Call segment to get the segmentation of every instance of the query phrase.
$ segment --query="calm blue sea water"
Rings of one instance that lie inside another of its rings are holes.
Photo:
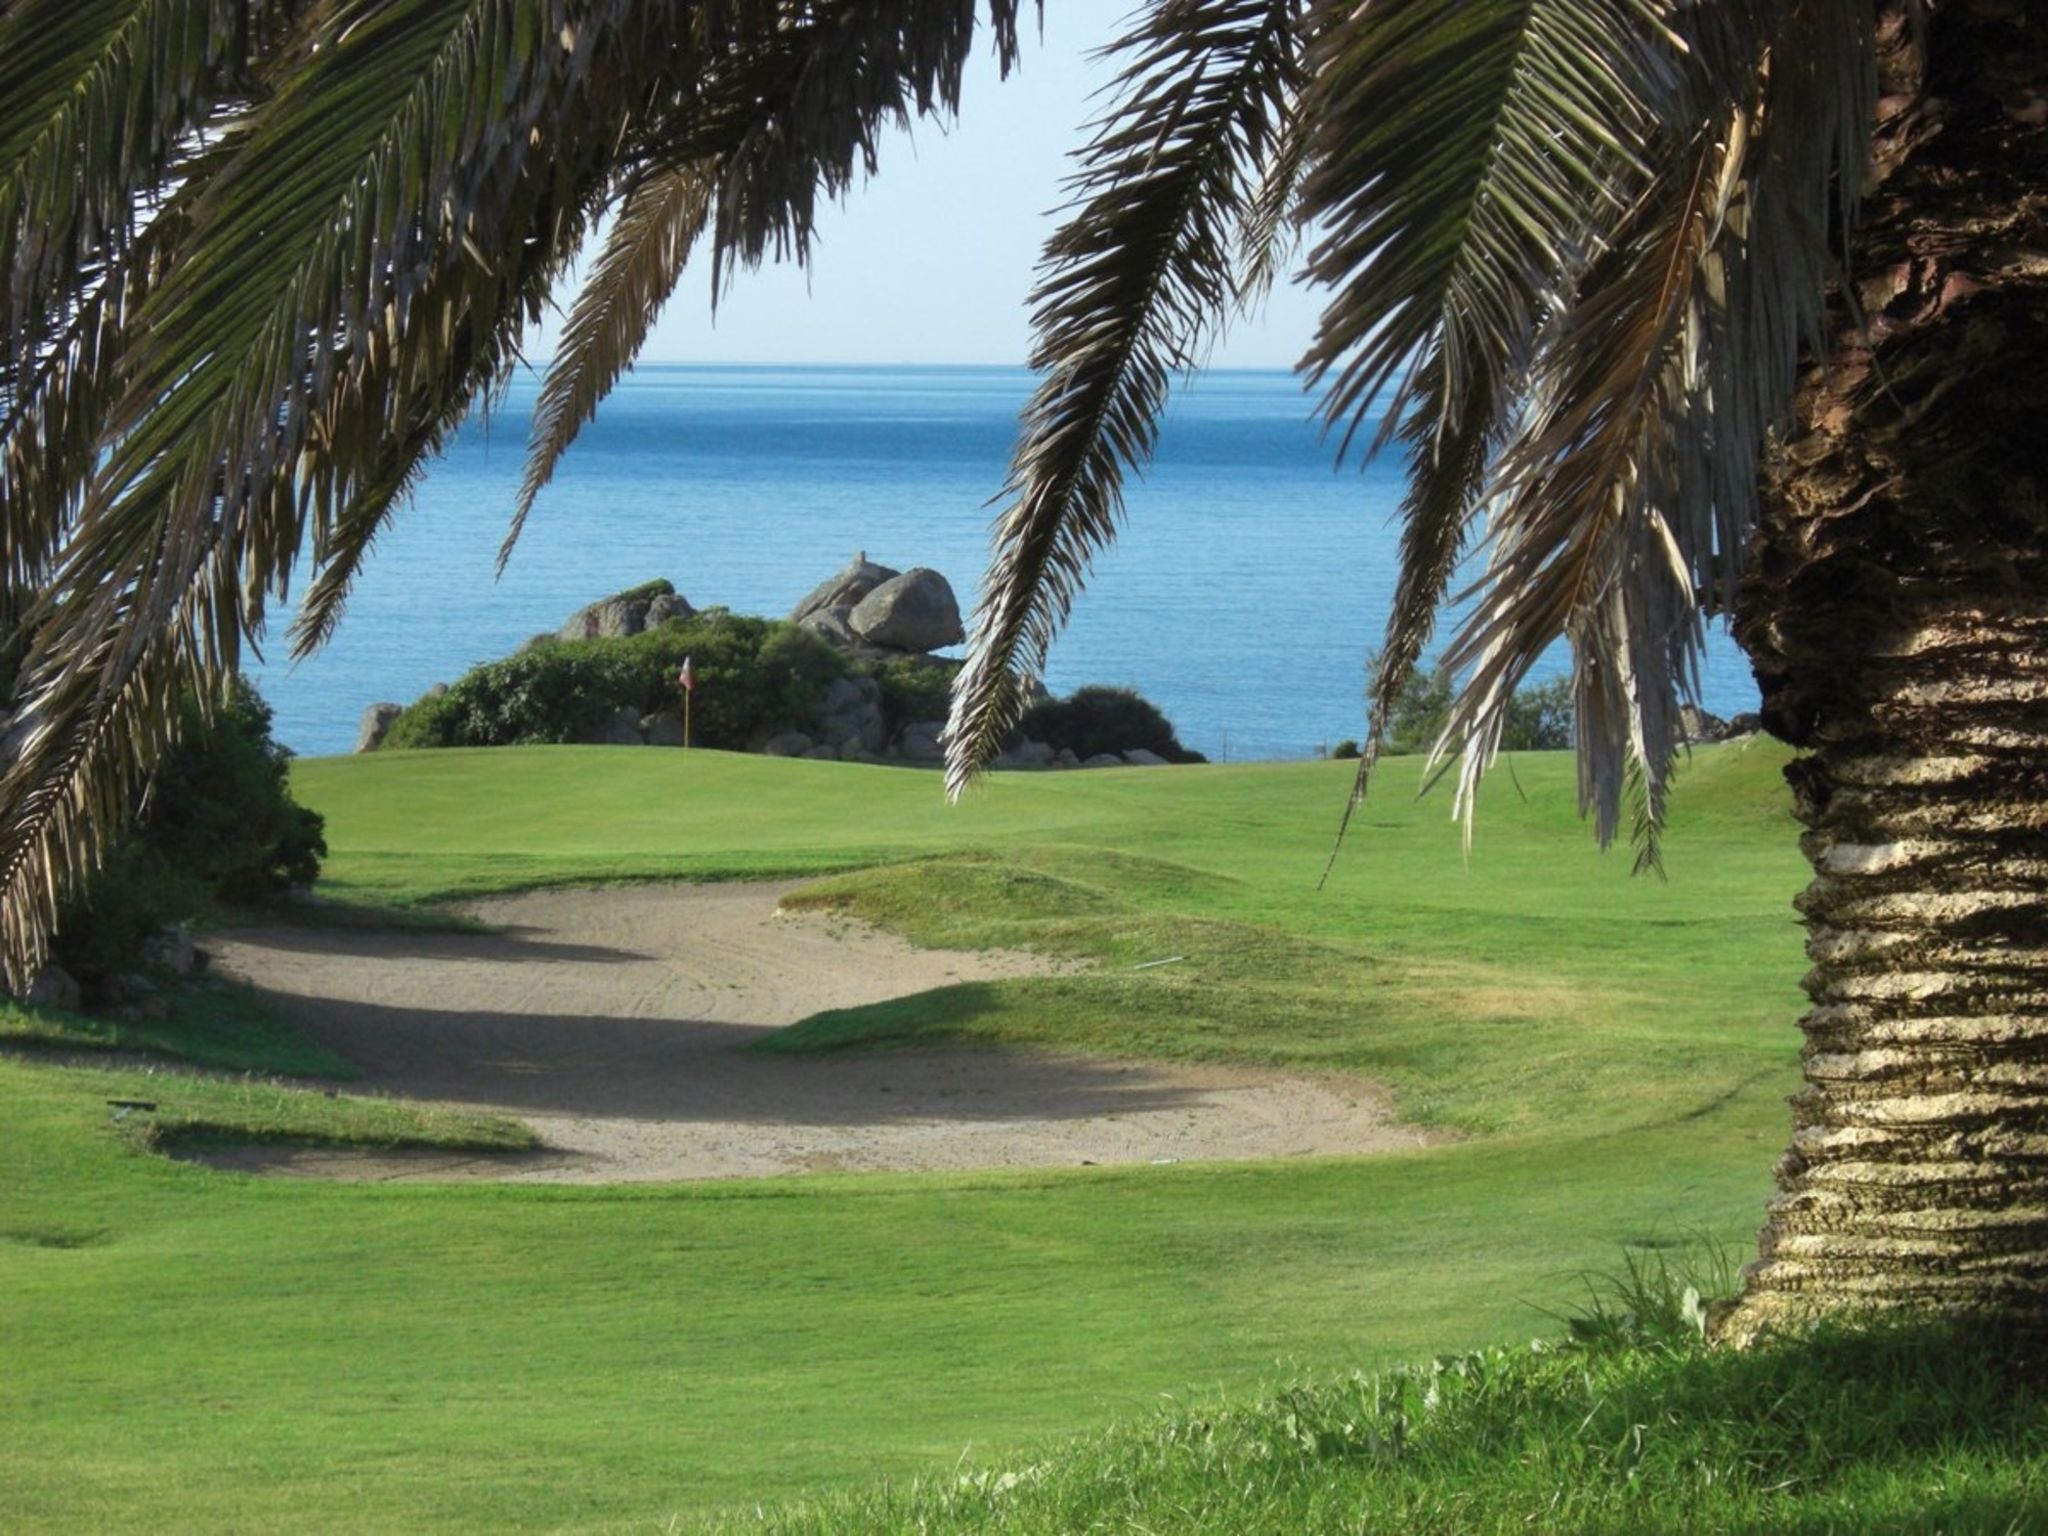
[[[1029,375],[998,368],[645,366],[621,384],[573,450],[501,581],[491,571],[517,483],[534,383],[523,379],[491,423],[466,429],[380,544],[332,646],[294,670],[275,660],[252,670],[276,709],[279,737],[304,754],[348,751],[366,703],[409,699],[510,648],[599,595],[665,575],[694,603],[778,615],[858,549],[891,566],[931,565],[948,575],[968,607],[987,555],[988,501],[1000,485]],[[1296,381],[1284,372],[1208,373],[1174,403],[1156,463],[1132,490],[1126,533],[1100,564],[1048,668],[1056,692],[1094,681],[1135,686],[1166,708],[1189,746],[1228,759],[1301,757],[1360,730],[1365,662],[1383,626],[1394,567],[1398,463],[1335,469]],[[1719,637],[1705,673],[1708,706],[1723,714],[1754,707],[1754,685],[1733,643]]]

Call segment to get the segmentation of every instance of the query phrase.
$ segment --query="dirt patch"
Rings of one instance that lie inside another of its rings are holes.
[[[218,1167],[329,1176],[589,1182],[740,1177],[812,1171],[914,1170],[1174,1161],[1374,1152],[1419,1144],[1368,1083],[1252,1070],[957,1047],[804,1057],[745,1053],[749,1041],[822,1010],[868,1004],[958,983],[1054,973],[1059,965],[1024,953],[927,951],[841,917],[778,911],[787,884],[637,886],[538,892],[470,904],[461,910],[498,930],[472,933],[279,927],[230,933],[214,945],[222,969],[258,987],[317,1040],[363,1066],[369,1089],[508,1113],[531,1124],[548,1150],[515,1156],[247,1147],[203,1154]]]

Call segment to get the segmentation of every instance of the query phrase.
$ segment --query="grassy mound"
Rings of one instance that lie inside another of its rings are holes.
[[[1063,1536],[1078,1532],[1170,1531],[1179,1536],[1375,1531],[1506,1536],[1537,1530],[1601,1536],[1680,1530],[1690,1533],[1841,1532],[2014,1533],[2034,1529],[2048,1500],[2048,1398],[2029,1358],[1953,1329],[1823,1333],[1742,1354],[1642,1341],[1589,1348],[1573,1343],[1478,1351],[1399,1370],[1295,1387],[1256,1405],[1180,1407],[1001,1466],[790,1506],[718,1527],[788,1536],[976,1532]]]

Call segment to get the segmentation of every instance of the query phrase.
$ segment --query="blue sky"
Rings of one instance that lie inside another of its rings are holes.
[[[807,272],[786,266],[741,274],[711,317],[708,268],[692,264],[642,354],[650,362],[897,362],[1022,364],[1028,345],[1026,299],[1039,249],[1052,225],[1068,151],[1082,141],[1081,125],[1096,111],[1089,98],[1114,72],[1089,54],[1116,36],[1126,0],[1062,0],[1046,7],[1043,29],[1028,28],[1022,69],[1003,82],[988,57],[978,58],[964,85],[961,122],[947,130],[928,122],[886,144],[878,177],[822,217],[814,264]],[[1238,326],[1213,358],[1219,366],[1290,367],[1308,341],[1315,308],[1300,289],[1281,289],[1256,321]],[[546,356],[551,343],[543,336],[529,355]]]

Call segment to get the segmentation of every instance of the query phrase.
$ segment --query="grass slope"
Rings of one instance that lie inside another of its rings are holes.
[[[106,1110],[115,1079],[30,1061],[0,1061],[0,1356],[0,1524],[28,1528],[629,1528],[884,1473],[914,1474],[1134,1411],[1166,1390],[1244,1393],[1312,1371],[1382,1364],[1544,1332],[1581,1271],[1692,1229],[1740,1245],[1756,1222],[1792,1079],[1798,940],[1786,905],[1800,871],[1768,751],[1702,753],[1682,791],[1668,883],[1628,878],[1626,857],[1600,857],[1572,816],[1567,763],[1520,760],[1525,801],[1498,783],[1469,863],[1441,807],[1388,792],[1413,765],[1391,765],[1327,891],[1313,889],[1346,780],[1341,764],[1006,775],[959,811],[940,806],[932,776],[842,765],[617,749],[544,748],[301,762],[294,789],[327,816],[335,894],[402,907],[457,893],[622,876],[821,873],[908,859],[815,896],[939,943],[1025,942],[1094,959],[1097,971],[814,1021],[787,1043],[811,1049],[943,1035],[1363,1069],[1394,1085],[1404,1110],[1464,1139],[1387,1160],[600,1189],[272,1184],[153,1159]],[[385,1135],[486,1134],[414,1125]]]

